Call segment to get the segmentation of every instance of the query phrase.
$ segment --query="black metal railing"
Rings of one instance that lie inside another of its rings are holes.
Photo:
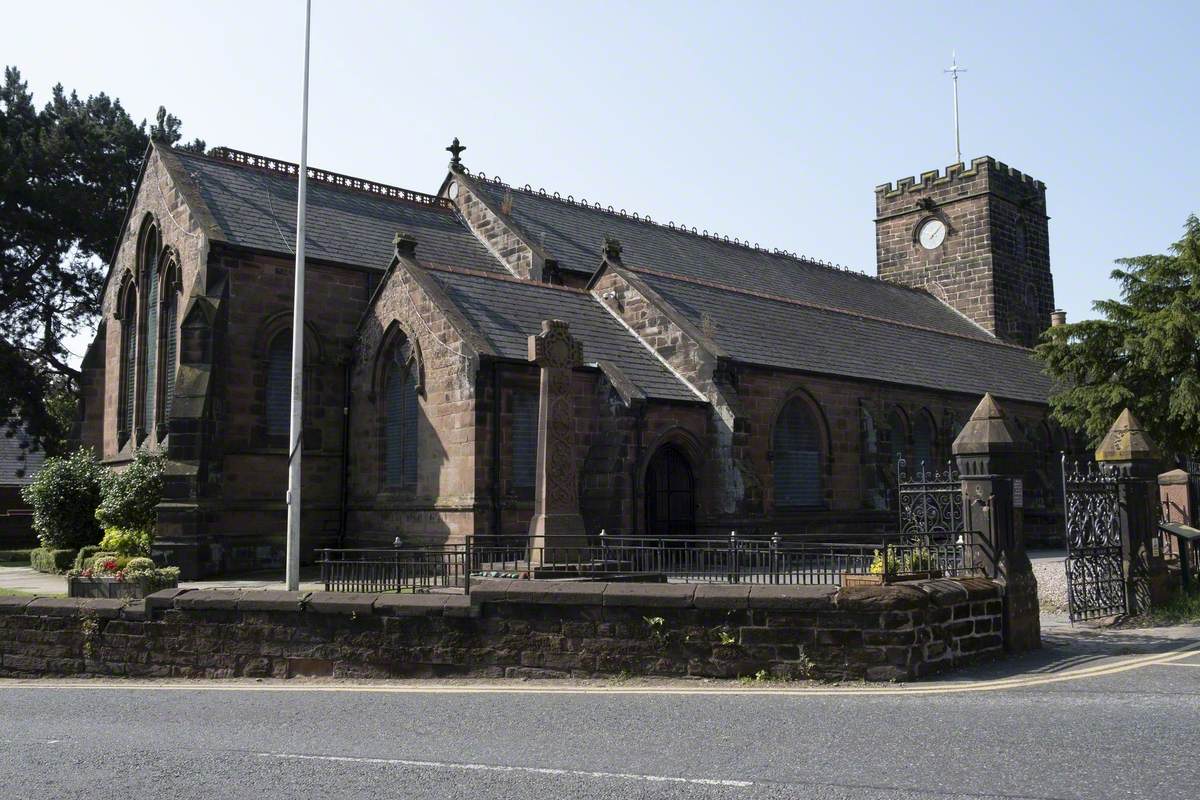
[[[978,572],[967,566],[963,534],[914,534],[879,537],[867,542],[783,541],[777,534],[769,539],[739,537],[735,532],[727,538],[627,537],[601,535],[581,542],[546,545],[535,539],[518,540],[468,537],[462,545],[418,548],[332,549],[320,551],[322,579],[327,591],[408,592],[469,591],[472,578],[606,579],[618,576],[653,577],[671,582],[800,585],[842,585],[848,576],[876,576],[882,582],[937,576],[962,576]]]
[[[394,548],[324,549],[318,551],[322,582],[326,591],[349,592],[410,592],[425,593],[441,590],[469,591],[469,547],[464,544],[440,547]]]

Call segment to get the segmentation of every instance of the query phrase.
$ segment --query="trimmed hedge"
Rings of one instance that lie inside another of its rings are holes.
[[[15,550],[0,550],[0,563],[15,563],[23,565],[29,565],[31,556],[32,549],[19,549]]]
[[[41,573],[60,574],[64,573],[72,567],[76,554],[75,550],[59,549],[36,548],[30,552],[30,566]]]

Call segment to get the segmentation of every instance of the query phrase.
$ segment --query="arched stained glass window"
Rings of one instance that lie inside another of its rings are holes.
[[[809,405],[803,399],[797,398],[790,401],[782,411],[775,427],[773,439],[773,468],[776,506],[816,507],[822,505],[821,449],[818,423]]]
[[[385,483],[389,486],[406,488],[415,486],[417,482],[418,438],[418,396],[416,372],[416,365],[412,357],[411,344],[405,339],[393,346],[385,384],[384,435],[384,453]]]

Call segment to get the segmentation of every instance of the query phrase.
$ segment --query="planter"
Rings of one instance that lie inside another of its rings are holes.
[[[943,577],[943,572],[939,570],[929,570],[885,576],[880,574],[842,573],[841,582],[842,587],[871,586],[879,586],[896,582],[926,580]]]
[[[880,586],[884,584],[883,575],[879,574],[843,573],[841,577],[841,584],[843,588],[857,587],[862,586]]]
[[[920,571],[910,572],[889,576],[889,583],[908,581],[915,581],[941,578],[945,574],[940,570],[926,570]]]
[[[164,580],[160,578],[138,578],[119,580],[114,577],[68,577],[68,597],[80,598],[140,599],[160,590],[177,586],[177,580]]]

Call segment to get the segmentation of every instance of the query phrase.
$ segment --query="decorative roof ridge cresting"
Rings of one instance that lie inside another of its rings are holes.
[[[455,205],[447,198],[308,166],[307,173],[309,180],[339,188],[369,195],[452,212],[456,211]],[[214,147],[204,157],[237,165],[274,172],[293,177],[298,176],[299,166],[295,163],[224,147]]]
[[[518,187],[505,183],[499,176],[488,177],[487,173],[470,171],[467,167],[459,165],[454,171],[472,179],[568,205],[609,214],[624,219],[671,231],[690,235],[713,242],[734,246],[771,256],[784,258],[801,264],[823,268],[874,282],[890,283],[872,275],[837,263],[808,257],[785,249],[764,247],[756,243],[726,236],[703,229],[676,224],[672,221],[665,223],[654,221],[650,215],[641,215],[598,202],[590,203],[584,198],[576,200],[572,194],[564,197],[558,192],[547,192],[544,188],[534,189],[528,183]]]

